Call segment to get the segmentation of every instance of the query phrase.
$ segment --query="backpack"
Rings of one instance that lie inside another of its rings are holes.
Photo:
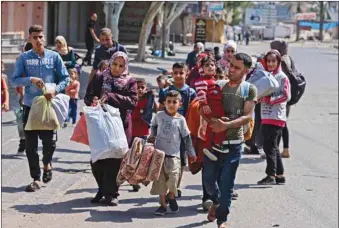
[[[249,140],[252,136],[253,131],[255,123],[255,117],[253,113],[253,116],[248,124],[244,125],[243,128],[244,139],[245,141]],[[241,86],[241,95],[243,98],[245,103],[245,101],[249,94],[249,91],[250,83],[245,81],[243,82],[242,82],[240,86]]]
[[[304,93],[305,91],[306,85],[306,81],[303,75],[296,70],[295,64],[292,58],[290,57],[289,57],[291,61],[291,70],[287,67],[285,62],[282,62],[282,65],[286,65],[284,66],[289,70],[284,71],[284,72],[287,76],[290,82],[291,90],[291,98],[288,102],[287,105],[292,105],[297,104],[300,99]]]

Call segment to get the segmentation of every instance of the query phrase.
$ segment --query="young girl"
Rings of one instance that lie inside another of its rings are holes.
[[[98,71],[101,73],[107,69],[109,65],[109,64],[108,60],[102,60],[98,65]]]
[[[284,175],[284,168],[279,149],[279,138],[282,133],[282,130],[286,123],[287,117],[286,109],[288,100],[290,99],[290,83],[287,76],[282,71],[280,66],[281,62],[281,56],[279,52],[273,49],[266,54],[262,62],[265,70],[273,74],[280,84],[280,89],[269,96],[261,98],[259,101],[261,104],[261,119],[263,139],[264,144],[263,146],[266,157],[267,166],[266,171],[267,176],[258,182],[259,185],[281,184],[285,184],[286,181]]]
[[[67,123],[71,120],[69,119],[72,118],[72,126],[74,126],[76,122],[77,116],[77,104],[79,97],[80,83],[78,80],[78,74],[76,69],[74,68],[72,68],[68,70],[70,77],[71,81],[70,84],[66,89],[66,94],[70,96],[69,107],[69,112],[68,117],[65,122],[63,127],[67,127]]]

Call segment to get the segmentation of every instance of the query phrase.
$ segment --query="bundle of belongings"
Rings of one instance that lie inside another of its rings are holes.
[[[155,149],[154,144],[149,144],[144,140],[140,138],[136,137],[134,140],[131,148],[124,157],[122,162],[120,168],[117,178],[117,184],[120,185],[126,181],[130,184],[135,185],[141,183],[147,186],[151,182],[159,179],[159,177],[164,160],[165,156],[165,152]]]

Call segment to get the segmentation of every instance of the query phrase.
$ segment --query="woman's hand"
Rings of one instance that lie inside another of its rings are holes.
[[[103,94],[100,100],[101,103],[103,104],[107,102],[108,98],[107,94]]]
[[[93,101],[91,105],[92,106],[97,106],[99,101],[98,97],[96,95],[93,99]]]

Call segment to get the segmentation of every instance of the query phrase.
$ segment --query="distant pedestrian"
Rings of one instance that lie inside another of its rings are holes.
[[[99,68],[98,66],[101,61],[104,60],[110,60],[110,59],[113,55],[115,53],[119,51],[123,52],[127,54],[127,51],[124,46],[120,45],[117,41],[113,41],[112,34],[111,30],[107,28],[103,28],[100,32],[100,46],[99,46],[95,49],[95,53],[92,71],[91,70],[89,81],[91,81],[91,80]]]
[[[87,65],[91,66],[92,64],[92,62],[91,61],[94,48],[94,41],[95,41],[99,43],[100,41],[99,39],[96,35],[94,30],[95,24],[97,20],[97,14],[95,13],[93,13],[89,20],[88,20],[86,29],[85,38],[85,42],[87,51],[86,56],[83,61],[87,63]]]
[[[191,70],[195,65],[196,67],[196,59],[198,54],[202,52],[203,48],[203,44],[201,43],[196,43],[194,46],[194,50],[188,54],[186,61],[186,63],[188,66],[189,70]]]
[[[67,45],[66,39],[62,36],[57,36],[55,40],[55,51],[58,52],[62,59],[67,69],[69,69],[74,68],[76,64],[76,60],[75,55],[72,48]]]
[[[249,44],[250,35],[248,31],[245,33],[245,37],[246,45],[250,45]]]

